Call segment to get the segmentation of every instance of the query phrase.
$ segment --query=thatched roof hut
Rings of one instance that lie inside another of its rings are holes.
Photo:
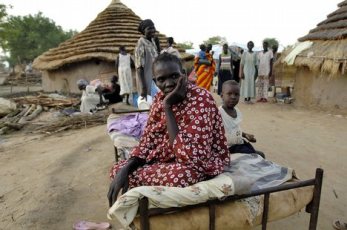
[[[289,65],[285,63],[286,57],[299,45],[297,44],[291,48],[284,51],[281,57],[275,64],[275,74],[279,75],[283,77],[290,74],[295,81],[294,86],[294,95],[297,102],[302,105],[309,105],[318,106],[322,108],[330,108],[347,109],[347,95],[346,91],[347,85],[347,18],[347,0],[346,0],[337,5],[340,7],[335,11],[328,15],[326,19],[318,24],[316,28],[310,30],[308,34],[298,39],[299,43],[308,42],[312,43],[308,48],[298,53],[293,64]]]
[[[141,18],[130,9],[118,0],[112,0],[111,4],[103,11],[81,32],[76,35],[72,38],[62,43],[57,47],[49,50],[34,60],[33,67],[43,71],[43,89],[46,91],[62,90],[72,92],[78,92],[75,82],[80,78],[92,79],[99,78],[108,78],[115,73],[114,62],[118,53],[118,49],[121,45],[125,46],[128,52],[132,54],[138,40],[141,35],[137,29]],[[166,36],[158,32],[158,36],[162,47],[166,47]],[[186,54],[184,50],[180,50],[183,60],[193,59],[192,55]]]

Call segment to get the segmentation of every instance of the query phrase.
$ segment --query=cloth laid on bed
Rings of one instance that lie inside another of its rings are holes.
[[[108,210],[108,217],[114,220],[113,224],[116,228],[125,229],[132,223],[137,213],[139,204],[138,202],[143,196],[148,197],[149,201],[149,208],[157,208],[180,207],[188,205],[192,205],[205,202],[212,199],[221,199],[226,196],[248,192],[254,189],[270,187],[278,185],[292,179],[293,169],[285,168],[262,158],[256,154],[231,154],[231,165],[225,168],[225,172],[210,180],[197,183],[195,185],[183,188],[158,186],[144,186],[135,188],[120,196],[114,205]],[[249,206],[253,206],[254,219],[259,208],[259,202],[254,199]]]
[[[110,119],[108,123],[107,121],[107,128],[109,133],[116,131],[117,132],[128,136],[132,136],[138,139],[140,139],[146,125],[148,117],[148,114],[144,113],[137,113],[135,114],[131,114],[122,116],[118,118],[111,120]]]
[[[142,134],[148,118],[148,114],[144,113],[138,113],[136,114],[123,115],[123,116],[112,114],[108,117],[107,122],[107,128],[108,134],[113,142],[113,145],[116,146],[118,154],[120,157],[120,159],[127,159],[133,147],[137,146],[139,142],[140,137]]]
[[[259,155],[255,154],[230,154],[230,165],[225,167],[224,170],[225,173],[229,173],[233,181],[235,188],[235,194],[243,194],[251,192],[255,190],[271,187],[277,186],[283,183],[292,179],[293,175],[295,176],[293,169],[284,167],[270,161],[263,159]]]

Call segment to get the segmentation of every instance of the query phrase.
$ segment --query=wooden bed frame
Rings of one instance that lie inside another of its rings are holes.
[[[314,186],[313,195],[312,201],[306,206],[306,212],[310,213],[310,220],[308,230],[317,230],[318,215],[320,202],[321,191],[323,176],[323,169],[317,167],[316,171],[315,178],[307,180],[286,184],[281,185],[269,188],[261,189],[252,192],[247,194],[241,195],[237,195],[229,196],[222,200],[211,200],[204,203],[182,207],[176,208],[162,208],[148,209],[148,199],[145,197],[140,200],[139,212],[140,216],[140,224],[141,230],[150,230],[149,217],[159,215],[171,212],[177,212],[186,210],[198,207],[207,206],[209,209],[209,230],[215,230],[215,206],[222,203],[231,202],[242,199],[246,198],[260,195],[264,195],[264,203],[262,221],[262,230],[267,230],[269,203],[269,198],[271,193],[303,187]]]
[[[148,200],[146,197],[142,198],[139,202],[140,226],[142,230],[150,230],[149,217],[164,214],[171,212],[177,212],[195,208],[204,206],[209,208],[209,230],[215,230],[215,206],[222,203],[231,202],[246,198],[255,196],[264,195],[264,203],[262,221],[262,230],[267,230],[269,203],[270,194],[281,191],[310,186],[314,186],[313,195],[312,201],[306,206],[306,212],[310,214],[309,230],[317,230],[318,215],[320,202],[321,191],[323,176],[323,169],[317,167],[315,177],[311,179],[277,186],[269,188],[261,189],[252,192],[247,194],[241,195],[237,195],[229,196],[222,200],[211,200],[204,203],[176,208],[162,208],[148,209]],[[113,108],[112,111],[115,114],[119,114],[137,112],[148,112],[149,110],[118,111]],[[115,154],[115,160],[117,163],[119,159],[118,152],[116,146],[114,146]]]

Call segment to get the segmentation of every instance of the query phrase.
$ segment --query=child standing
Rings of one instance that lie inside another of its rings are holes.
[[[239,84],[233,80],[229,80],[224,82],[222,86],[222,91],[221,96],[223,103],[223,105],[219,107],[220,112],[222,116],[223,122],[225,129],[226,136],[229,153],[256,153],[265,158],[264,153],[255,150],[251,144],[249,142],[257,142],[254,135],[246,133],[241,130],[240,124],[242,120],[242,115],[239,109],[235,106],[238,104],[240,95],[240,89]],[[244,140],[243,138],[247,139],[248,141]]]
[[[116,61],[116,69],[119,77],[120,89],[120,95],[122,95],[127,98],[126,99],[126,104],[130,105],[129,100],[129,96],[132,92],[133,84],[131,69],[132,66],[134,66],[134,63],[130,55],[126,51],[125,47],[120,45],[119,50],[119,54]]]

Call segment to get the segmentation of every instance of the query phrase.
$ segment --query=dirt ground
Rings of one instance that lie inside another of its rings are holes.
[[[81,219],[96,221],[107,221],[106,215],[108,204],[106,196],[109,184],[108,171],[114,159],[112,143],[106,132],[106,125],[101,125],[93,128],[69,131],[48,137],[18,133],[0,138],[0,229],[71,229],[74,222]],[[243,125],[243,131],[255,134],[257,139],[256,148],[266,153],[267,158],[278,163],[295,169],[298,176],[302,179],[314,178],[315,170],[318,166],[324,169],[324,176],[323,187],[319,217],[319,229],[333,229],[331,224],[334,219],[340,218],[347,222],[347,182],[346,178],[347,172],[347,117],[343,115],[299,109],[287,104],[260,104],[248,105],[240,103],[239,107],[243,113],[244,118]],[[288,218],[269,224],[268,229],[299,230],[308,228],[309,215],[303,211]]]

